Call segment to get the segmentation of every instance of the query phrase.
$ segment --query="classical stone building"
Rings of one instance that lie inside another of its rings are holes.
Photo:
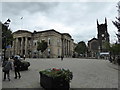
[[[12,55],[17,55],[17,54],[22,56],[25,55],[27,56],[25,57],[42,57],[40,56],[45,57],[58,57],[62,56],[67,57],[71,57],[73,54],[73,50],[74,46],[72,37],[67,33],[62,33],[55,31],[57,30],[52,29],[50,30],[41,31],[37,32],[37,31],[32,32],[25,30],[19,30],[13,33],[13,37],[14,39],[12,49]],[[42,53],[39,51],[37,51],[37,45],[38,47],[37,43],[38,44],[37,42],[41,42],[43,39],[46,43],[47,41],[48,46],[46,50]]]

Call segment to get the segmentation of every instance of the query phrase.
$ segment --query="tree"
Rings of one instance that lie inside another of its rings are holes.
[[[43,39],[41,42],[37,42],[37,50],[40,51],[40,49],[42,53],[46,50],[48,46],[47,43],[47,41],[46,43]]]
[[[117,21],[116,19],[116,21],[112,21],[115,26],[118,30],[118,34],[116,34],[118,38],[118,42],[120,43],[120,33],[119,35],[120,31],[120,17],[117,18],[116,16]],[[113,44],[111,48],[111,52],[116,55],[119,54],[120,54],[120,44],[116,44],[118,43],[114,44]],[[120,8],[119,4],[118,7],[119,8]],[[118,11],[119,11],[119,10],[118,9]]]
[[[118,34],[116,34],[118,38],[118,43],[120,43],[120,17],[117,18],[116,16],[117,21],[116,19],[116,21],[112,21],[115,26],[118,30]],[[118,12],[120,15],[120,4],[118,4],[117,8],[118,6]]]
[[[106,52],[110,51],[110,43],[106,41],[103,43],[103,49],[104,47],[105,51],[108,51]]]
[[[115,26],[117,27],[118,31],[120,31],[120,16],[118,19],[116,16],[117,21],[112,21]]]
[[[11,45],[12,45],[13,38],[12,31],[8,28],[11,21],[10,20],[9,18],[4,24],[1,22],[0,23],[2,27],[2,49],[4,49],[4,61],[5,59],[6,55],[5,57],[7,47]]]
[[[5,46],[12,45],[13,35],[12,36],[12,31],[9,29],[3,24],[2,25],[2,49],[5,49],[7,47]]]
[[[80,41],[82,42],[79,42],[75,48],[75,52],[76,52],[80,55],[81,54],[85,56],[85,54],[87,51],[87,47],[84,41]]]
[[[113,44],[110,48],[110,53],[111,51],[112,55],[120,55],[120,44]]]
[[[110,51],[114,58],[114,61],[116,56],[116,55],[120,55],[120,17],[117,18],[116,16],[117,21],[116,19],[116,21],[112,21],[115,26],[118,30],[118,34],[116,34],[118,39],[118,43],[112,45],[112,47],[110,47]],[[118,12],[120,15],[120,4],[118,4],[117,8],[118,6]],[[120,66],[120,58],[118,58],[118,63]]]

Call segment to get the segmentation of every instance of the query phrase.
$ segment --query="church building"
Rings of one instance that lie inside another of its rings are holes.
[[[97,58],[100,53],[103,52],[108,52],[107,47],[106,49],[106,44],[108,44],[110,40],[109,39],[109,35],[107,29],[107,20],[105,17],[105,23],[103,24],[99,24],[98,19],[97,22],[97,29],[98,35],[97,33],[97,38],[94,38],[88,41],[89,55],[91,57],[96,57]]]

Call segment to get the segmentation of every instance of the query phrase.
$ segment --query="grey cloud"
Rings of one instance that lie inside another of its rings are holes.
[[[7,10],[7,13],[16,14],[20,14],[21,12],[21,11],[25,10],[23,11],[28,11],[30,14],[38,12],[48,12],[49,10],[59,4],[56,2],[57,3],[48,2],[44,3],[46,2],[5,2],[3,3],[2,4],[2,11],[4,14]]]
[[[20,26],[20,22],[18,25],[17,18],[22,16],[25,17],[23,20],[25,24],[23,25],[25,26],[29,26],[30,29],[34,29],[35,28],[39,30],[42,29],[49,28],[51,24],[52,28],[56,27],[55,26],[54,24],[59,25],[59,24],[64,27],[69,27],[67,28],[74,29],[69,32],[67,31],[69,30],[60,30],[62,31],[66,31],[66,33],[70,33],[73,37],[73,39],[77,42],[81,40],[87,41],[88,40],[91,38],[95,37],[97,33],[96,20],[97,19],[99,19],[99,23],[104,23],[104,18],[106,17],[110,19],[114,17],[115,13],[115,9],[116,3],[108,2],[79,2],[75,3],[71,2],[49,2],[31,2],[33,3],[27,2],[15,2],[12,2],[8,3],[2,3],[3,17],[4,18],[9,18],[9,17],[15,21],[13,22],[14,24],[13,26],[17,28],[18,27]],[[110,22],[109,25],[107,26],[111,26]],[[117,14],[117,10],[116,8],[116,12]],[[15,24],[14,22],[16,21],[16,23]],[[102,21],[102,22],[100,21],[101,19]]]
[[[51,12],[46,16],[49,16],[52,20],[56,21],[60,20],[58,21],[62,22],[67,25],[73,25],[74,22],[74,25],[82,23],[87,23],[87,19],[88,20],[92,22],[96,21],[97,17],[98,19],[100,15],[102,16],[100,17],[104,16],[105,13],[108,11],[105,11],[109,4],[112,4],[107,2],[106,3],[100,2],[86,2],[88,3],[84,2],[80,3],[82,2],[75,3],[67,2],[65,3],[59,3],[59,6],[58,4],[57,8],[52,9]],[[103,12],[104,14],[102,14],[102,15],[100,14]]]

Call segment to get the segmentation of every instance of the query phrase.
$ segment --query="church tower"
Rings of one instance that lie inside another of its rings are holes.
[[[99,48],[101,52],[106,52],[107,51],[105,47],[105,43],[107,43],[108,42],[109,44],[109,35],[107,29],[107,19],[105,17],[105,23],[103,24],[99,24],[98,19],[97,22],[97,29],[98,33],[97,36],[99,44]]]

